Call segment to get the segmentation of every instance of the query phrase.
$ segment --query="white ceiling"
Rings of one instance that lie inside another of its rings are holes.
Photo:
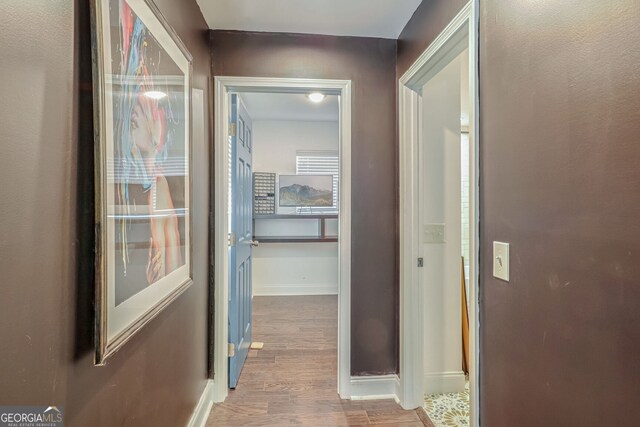
[[[240,95],[253,121],[254,120],[281,120],[304,121],[338,121],[339,117],[339,113],[338,96],[328,96],[320,103],[313,103],[303,94],[252,93],[244,93]]]
[[[211,29],[298,33],[389,38],[396,39],[422,0],[245,0],[196,0],[208,24]]]

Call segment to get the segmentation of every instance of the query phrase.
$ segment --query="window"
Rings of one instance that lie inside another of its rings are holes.
[[[312,212],[317,213],[338,213],[339,176],[339,156],[337,151],[297,151],[296,156],[296,174],[301,175],[333,175],[333,205],[331,208],[327,207],[317,208],[319,207],[309,208],[297,208],[298,213]]]

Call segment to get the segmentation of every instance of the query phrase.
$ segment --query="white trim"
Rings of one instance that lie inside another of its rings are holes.
[[[208,380],[204,390],[194,410],[187,426],[188,427],[205,427],[214,402],[213,397],[214,399],[213,393],[214,389],[212,380]]]
[[[419,132],[421,124],[421,88],[428,79],[434,75],[452,59],[453,52],[460,52],[460,46],[469,46],[470,91],[473,95],[470,110],[469,137],[472,159],[470,175],[475,181],[470,187],[470,197],[474,202],[470,208],[470,214],[474,219],[470,225],[471,243],[472,250],[470,262],[470,299],[469,303],[470,339],[470,404],[471,426],[479,426],[479,401],[477,389],[479,374],[479,346],[477,342],[479,335],[479,307],[478,303],[479,259],[479,208],[478,71],[477,61],[478,43],[478,0],[471,0],[447,26],[399,80],[400,239],[400,377],[399,396],[402,406],[407,409],[423,406],[424,376],[424,334],[422,270],[417,267],[416,259],[421,256],[419,237],[419,181],[421,172],[418,166],[419,152]]]
[[[448,371],[450,372],[424,373],[425,394],[450,393],[459,392],[465,388],[466,378],[464,372],[460,371]]]
[[[215,131],[214,155],[215,161],[214,196],[214,209],[215,215],[214,224],[214,269],[215,275],[214,284],[214,356],[213,367],[214,398],[216,402],[224,401],[228,393],[228,323],[228,306],[227,302],[228,294],[228,254],[226,248],[226,242],[219,241],[229,234],[227,220],[228,204],[227,189],[229,185],[227,160],[228,152],[225,135],[228,134],[228,126],[226,118],[229,113],[228,102],[225,102],[226,89],[222,81],[216,79],[214,89],[216,94],[214,99]],[[218,284],[225,284],[225,286],[215,286]]]
[[[351,278],[351,80],[341,80],[234,77],[233,77],[218,76],[214,80],[215,140],[214,144],[215,160],[214,194],[215,204],[215,234],[214,337],[214,392],[216,401],[224,401],[228,392],[228,286],[228,254],[227,247],[228,225],[227,217],[228,207],[228,147],[226,135],[228,135],[229,92],[255,92],[306,93],[315,90],[340,96],[340,197],[338,259],[339,282],[338,337],[338,392],[342,398],[350,399],[350,308]]]
[[[411,88],[415,91],[419,91],[422,86],[421,82],[426,82],[435,74],[434,70],[438,70],[448,63],[452,57],[448,56],[449,46],[457,45],[461,40],[461,29],[464,33],[468,33],[468,25],[474,10],[472,3],[478,0],[472,0],[463,7],[460,11],[403,75],[400,79],[400,83]],[[443,49],[446,45],[447,49]]]
[[[351,166],[352,162],[351,153],[351,108],[352,102],[350,81],[342,81],[339,85],[341,93],[340,100],[340,190],[340,205],[338,230],[339,240],[338,250],[339,294],[338,355],[338,393],[344,399],[350,398],[351,353],[351,256],[351,205],[352,201],[351,192]]]
[[[402,386],[399,375],[396,375],[396,377],[394,387],[394,399],[399,405],[400,403],[400,397],[402,393],[402,389],[401,388]]]
[[[470,426],[475,427],[480,426],[480,402],[479,395],[480,373],[480,347],[479,343],[480,331],[480,305],[479,301],[480,265],[480,160],[479,115],[479,63],[478,59],[479,51],[479,0],[471,0],[472,6],[469,21],[469,59],[470,81],[469,91],[474,95],[470,106],[469,137],[470,151],[474,157],[470,167],[470,178],[473,177],[473,185],[469,184],[469,198],[474,201],[470,207],[470,216],[474,219],[470,224],[470,265],[469,269],[470,285],[469,317],[470,329]]]
[[[355,376],[350,378],[351,398],[353,400],[365,400],[388,399],[393,399],[398,400],[397,396],[397,392],[399,384],[399,380],[398,375],[394,374],[389,375],[369,376]]]
[[[406,409],[412,409],[423,405],[424,399],[423,375],[419,374],[423,372],[424,359],[423,336],[424,313],[423,311],[424,291],[422,286],[423,270],[416,267],[420,241],[417,234],[411,230],[419,230],[418,202],[419,198],[417,181],[410,178],[419,174],[418,161],[418,120],[419,102],[417,93],[401,85],[399,93],[399,118],[406,117],[406,123],[400,127],[400,145],[399,149],[400,169],[400,279],[400,392],[399,396],[402,406]]]
[[[338,285],[335,283],[328,283],[326,284],[296,284],[274,285],[262,285],[253,288],[253,296],[286,296],[331,295],[338,295]]]

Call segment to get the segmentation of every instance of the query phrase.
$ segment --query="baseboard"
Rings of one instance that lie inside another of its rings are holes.
[[[399,375],[396,375],[396,379],[394,385],[394,397],[397,403],[401,404],[403,398],[401,382]]]
[[[429,394],[452,393],[464,391],[466,380],[464,372],[460,371],[448,371],[444,372],[428,373],[424,376],[425,394]]]
[[[203,427],[205,426],[211,410],[214,400],[214,389],[212,380],[208,380],[200,399],[193,412],[190,420],[187,426],[190,427]]]
[[[399,388],[399,377],[395,374],[389,374],[391,375],[369,376],[361,376],[351,377],[350,384],[350,394],[352,400],[393,399],[398,400],[397,391]]]
[[[338,295],[338,284],[306,284],[298,285],[294,284],[278,285],[260,285],[254,284],[253,293],[254,296],[292,296],[315,295]]]

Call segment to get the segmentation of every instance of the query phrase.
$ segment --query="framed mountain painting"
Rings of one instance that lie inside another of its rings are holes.
[[[279,207],[333,207],[333,175],[279,175]]]
[[[96,364],[102,364],[138,331],[191,284],[192,271],[191,264],[191,56],[152,2],[147,0],[93,0],[92,18],[93,22],[94,111],[96,135],[96,227],[97,237],[96,266]]]

